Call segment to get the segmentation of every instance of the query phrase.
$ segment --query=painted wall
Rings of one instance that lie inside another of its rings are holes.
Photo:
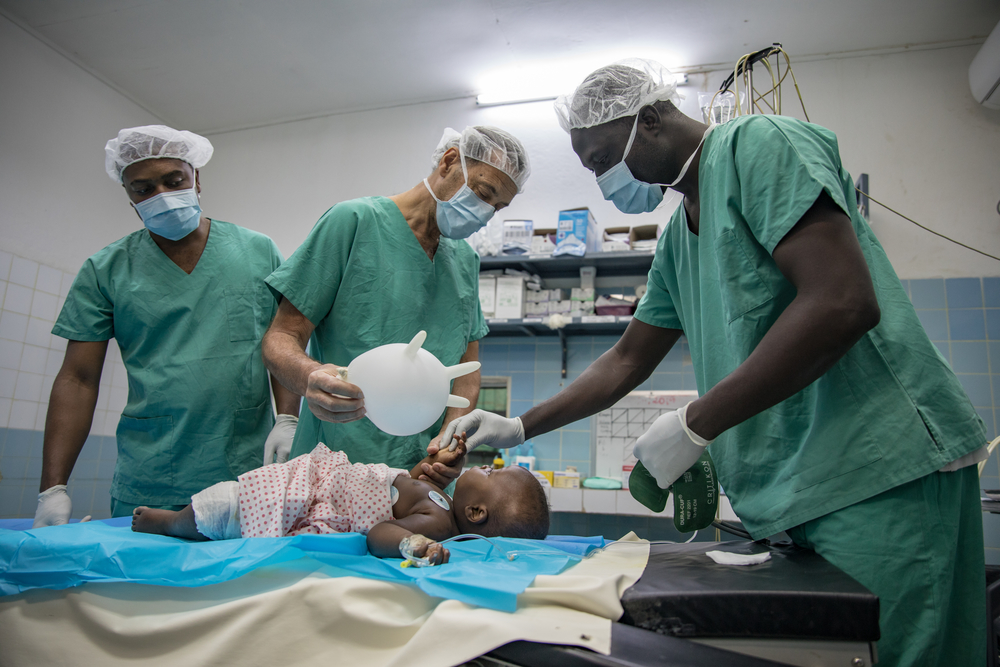
[[[374,194],[392,194],[411,187],[430,171],[429,158],[445,125],[492,124],[508,129],[524,142],[534,171],[525,190],[502,215],[509,219],[533,219],[538,226],[554,227],[559,210],[588,205],[602,227],[667,221],[680,196],[652,214],[628,217],[603,200],[593,178],[579,163],[548,102],[478,109],[470,99],[322,118],[211,136],[217,153],[202,175],[204,207],[213,215],[270,234],[287,256],[297,247],[321,213],[338,201]],[[853,174],[870,173],[872,196],[928,226],[1000,257],[1000,215],[995,211],[1000,194],[1000,113],[976,105],[968,89],[967,70],[976,50],[975,46],[799,63],[794,68],[812,120],[837,132],[845,165]],[[902,278],[1000,276],[1000,263],[952,245],[873,205],[872,224]],[[725,72],[693,76],[680,108],[686,113],[699,118],[698,90],[716,90]],[[802,118],[793,86],[785,84],[783,113]]]
[[[121,189],[103,172],[104,144],[122,128],[161,122],[4,18],[0,19],[0,142],[0,249],[42,262],[54,268],[75,273],[88,256],[141,225]]]

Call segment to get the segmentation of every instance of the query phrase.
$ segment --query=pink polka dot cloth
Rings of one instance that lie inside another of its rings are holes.
[[[276,537],[304,534],[321,534],[355,532],[366,534],[374,525],[392,519],[390,488],[395,477],[409,472],[390,468],[384,464],[351,464],[343,452],[332,452],[322,442],[310,453],[281,464],[273,464],[247,472],[239,477],[239,505],[242,537]]]

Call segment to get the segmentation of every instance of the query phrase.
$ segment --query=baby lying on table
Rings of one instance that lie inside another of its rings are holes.
[[[489,465],[470,469],[458,478],[452,499],[433,483],[419,480],[423,463],[441,462],[448,466],[465,453],[464,438],[456,437],[460,444],[453,452],[446,448],[426,458],[409,472],[379,464],[351,464],[343,452],[333,452],[320,442],[312,452],[284,463],[268,465],[241,475],[237,481],[222,482],[193,495],[191,504],[179,511],[139,507],[133,513],[132,530],[196,540],[209,540],[352,532],[366,534],[369,551],[377,557],[400,557],[400,542],[408,537],[415,556],[428,558],[433,565],[448,562],[449,552],[437,542],[461,534],[542,539],[547,535],[549,523],[548,505],[541,485],[528,470],[517,466],[494,471]]]

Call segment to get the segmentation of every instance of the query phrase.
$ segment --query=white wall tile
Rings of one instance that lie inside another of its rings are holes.
[[[21,354],[23,349],[23,343],[0,339],[0,368],[12,369],[16,371],[20,365]]]
[[[10,416],[8,422],[8,427],[29,430],[33,430],[38,408],[38,403],[31,401],[14,400],[12,403]]]
[[[7,280],[9,275],[13,256],[10,252],[0,251],[0,279]]]
[[[62,282],[63,272],[57,269],[40,264],[37,276],[35,289],[43,291],[59,297]]]
[[[53,322],[35,317],[30,317],[28,323],[25,340],[31,344],[47,348],[49,347],[50,339],[50,332]]]
[[[112,387],[109,395],[108,410],[120,413],[126,407],[128,396],[128,389],[121,387]]]
[[[31,311],[31,305],[34,293],[32,288],[14,284],[9,284],[6,291],[3,304],[3,310],[28,315]]]
[[[117,429],[121,416],[121,410],[107,410],[104,421],[103,435],[114,437],[116,436]]]
[[[580,512],[582,509],[582,489],[553,488],[550,499],[551,507],[551,511]]]
[[[5,297],[8,284],[7,280],[0,280],[0,304],[2,304]]]
[[[616,514],[616,499],[615,492],[610,490],[596,489],[585,489],[583,491],[583,508],[586,513],[612,514]]]
[[[17,375],[17,371],[10,369],[0,369],[0,398],[13,398]]]
[[[17,378],[15,389],[14,400],[32,401],[37,402],[41,400],[41,395],[44,377],[39,374],[19,372]]]
[[[55,378],[55,375],[43,375],[42,393],[42,397],[40,400],[43,402],[49,402],[51,393]]]
[[[18,370],[29,373],[35,373],[40,375],[44,373],[48,352],[47,348],[29,344],[25,344],[22,351],[21,360]]]
[[[115,363],[113,367],[114,369],[112,379],[112,386],[120,388],[128,388],[128,380],[126,368],[123,364]]]
[[[629,515],[648,516],[653,514],[649,509],[633,498],[628,490],[619,490],[615,492],[616,496],[616,514]]]
[[[12,401],[10,398],[0,398],[0,428],[5,428],[8,426],[8,422]]]
[[[31,310],[31,315],[51,322],[55,321],[57,313],[57,306],[58,296],[35,289]]]
[[[104,435],[104,426],[106,415],[106,411],[102,410],[95,410],[90,431],[90,435],[95,435],[99,436]]]
[[[45,375],[56,375],[61,368],[64,357],[64,353],[58,350],[50,349],[47,354],[45,370]]]
[[[9,282],[28,287],[34,289],[36,278],[39,266],[37,262],[20,257],[14,256],[12,260],[9,277]]]
[[[48,408],[48,402],[40,403],[36,416],[34,430],[44,432]]]
[[[55,335],[51,335],[49,345],[50,349],[55,350],[62,352],[66,351],[67,344],[67,340],[61,337]]]
[[[110,386],[102,384],[99,387],[98,397],[96,405],[96,409],[107,410],[110,393]]]
[[[0,315],[0,338],[17,342],[24,342],[27,328],[28,316],[4,310]]]
[[[71,273],[63,272],[61,280],[61,284],[59,293],[60,297],[65,298],[69,292],[76,275]]]

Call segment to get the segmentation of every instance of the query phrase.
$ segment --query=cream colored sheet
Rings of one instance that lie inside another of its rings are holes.
[[[11,667],[64,664],[113,666],[126,665],[197,667],[203,665],[379,665],[405,667],[436,667],[459,664],[516,639],[582,646],[607,654],[610,650],[611,622],[621,616],[620,596],[641,576],[648,557],[648,543],[631,534],[556,576],[540,576],[518,599],[517,612],[509,614],[430,597],[414,587],[355,577],[338,577],[334,571],[307,559],[273,568],[262,568],[239,579],[206,587],[182,588],[113,583],[88,585],[63,591],[36,590],[0,599],[0,666]]]

